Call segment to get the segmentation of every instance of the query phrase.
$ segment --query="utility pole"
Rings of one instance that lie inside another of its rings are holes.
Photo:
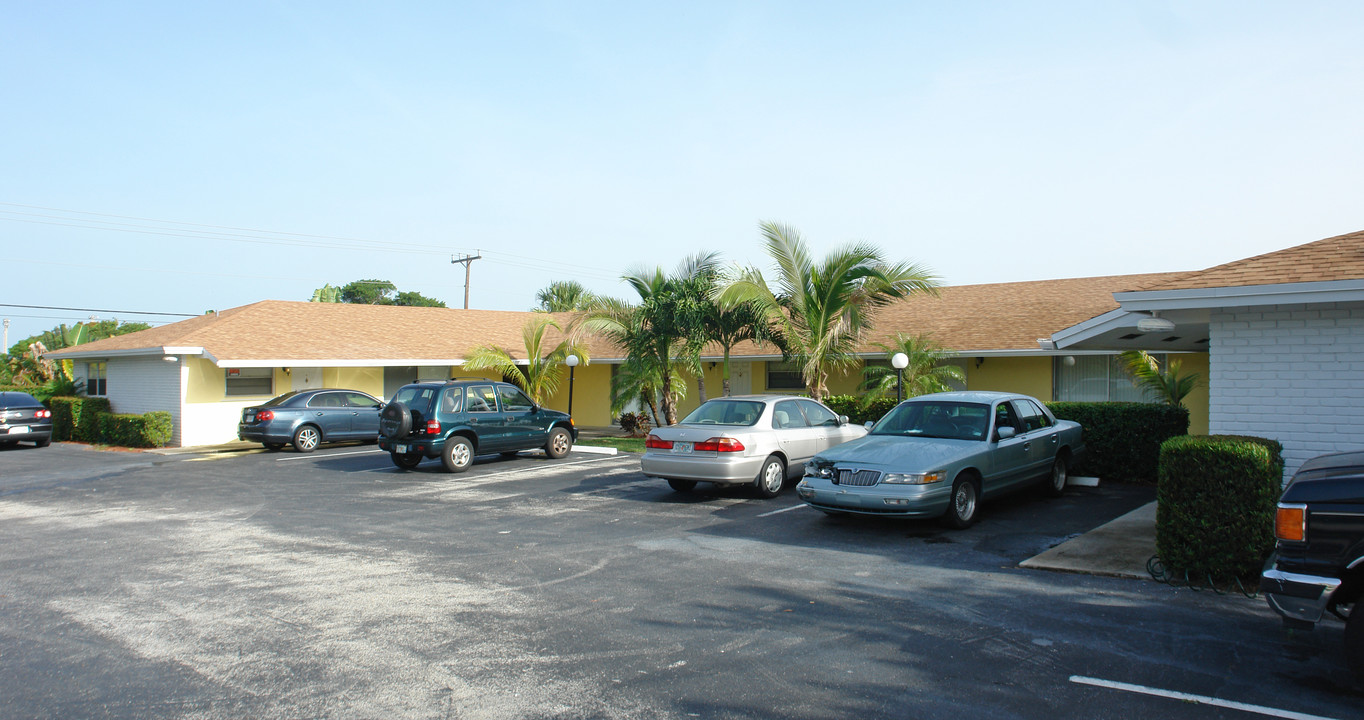
[[[472,261],[481,259],[481,254],[472,256],[464,255],[461,256],[452,255],[452,264],[464,264],[465,268],[464,305],[464,309],[469,309],[470,270]],[[476,249],[476,252],[482,252]]]

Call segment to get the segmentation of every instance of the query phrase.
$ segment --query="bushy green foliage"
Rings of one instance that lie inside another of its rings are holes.
[[[1282,487],[1283,462],[1280,444],[1273,440],[1233,436],[1182,436],[1165,441],[1160,450],[1156,538],[1157,552],[1168,573],[1177,578],[1188,578],[1190,582],[1222,585],[1238,579],[1244,586],[1254,582],[1274,547],[1274,515]]]
[[[168,443],[172,434],[173,425],[170,413],[162,411],[154,411],[142,415],[126,414],[102,413],[98,416],[101,443],[123,447],[160,447]]]
[[[99,442],[101,436],[97,415],[111,412],[109,401],[101,397],[68,397],[52,397],[48,402],[53,414],[53,439],[59,441],[73,440],[83,442]]]
[[[1074,402],[1054,402],[1047,405],[1058,418],[1075,421],[1083,426],[1086,449],[1071,469],[1072,474],[1126,482],[1152,484],[1157,480],[1161,444],[1171,438],[1185,435],[1188,431],[1189,415],[1185,407],[1160,404],[1106,402],[1089,403]]]
[[[847,416],[850,422],[857,424],[862,424],[868,421],[876,422],[897,405],[896,399],[892,397],[875,398],[867,402],[863,397],[851,395],[831,395],[824,398],[824,403],[837,414]]]

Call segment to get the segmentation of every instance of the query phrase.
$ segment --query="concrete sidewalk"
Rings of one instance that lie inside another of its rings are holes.
[[[1155,553],[1155,524],[1157,503],[1152,502],[1020,563],[1019,567],[1129,578],[1152,579],[1145,564]]]

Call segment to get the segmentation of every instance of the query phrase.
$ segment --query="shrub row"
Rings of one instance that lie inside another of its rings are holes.
[[[1155,483],[1158,478],[1161,446],[1167,439],[1187,435],[1189,422],[1188,410],[1184,407],[1159,404],[1107,402],[1052,402],[1047,405],[1057,417],[1080,423],[1084,429],[1085,453],[1078,458],[1072,473],[1076,475],[1091,476],[1109,480],[1149,484]]]
[[[894,397],[885,397],[872,400],[864,405],[865,398],[853,395],[831,395],[824,398],[824,403],[837,414],[847,416],[853,424],[862,424],[869,421],[876,422],[898,404]]]
[[[1196,584],[1222,585],[1237,580],[1252,587],[1275,544],[1273,527],[1276,505],[1282,489],[1283,461],[1281,443],[1264,438],[1235,436],[1181,436],[1166,441],[1160,448],[1156,530],[1156,551],[1169,576]]]
[[[73,440],[83,442],[108,444],[126,447],[161,447],[170,442],[173,430],[172,416],[166,411],[155,411],[139,415],[113,413],[108,399],[96,397],[54,397],[49,401],[53,423],[53,439],[58,441]]]

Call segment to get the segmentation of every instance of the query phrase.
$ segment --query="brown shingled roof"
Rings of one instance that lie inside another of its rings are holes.
[[[1200,272],[1190,273],[1165,283],[1143,289],[1151,291],[1182,290],[1279,284],[1364,279],[1364,231],[1329,238],[1291,248],[1217,266]]]
[[[507,349],[515,358],[525,353],[521,328],[535,314],[528,312],[278,301],[264,301],[55,352],[51,356],[157,349],[164,347],[201,347],[219,361],[288,361],[292,363],[334,360],[462,360],[474,346],[490,344]],[[1113,292],[1143,289],[1176,278],[1178,274],[1148,274],[948,287],[937,296],[917,295],[881,309],[861,351],[876,352],[874,342],[886,342],[897,333],[916,334],[929,331],[938,344],[953,351],[1036,350],[1037,339],[1117,308]],[[588,344],[592,359],[619,359],[623,352],[602,338],[591,338]],[[734,350],[734,356],[778,354],[774,348],[745,343]],[[551,330],[550,341],[557,343],[560,336]],[[564,326],[569,316],[555,315]]]

